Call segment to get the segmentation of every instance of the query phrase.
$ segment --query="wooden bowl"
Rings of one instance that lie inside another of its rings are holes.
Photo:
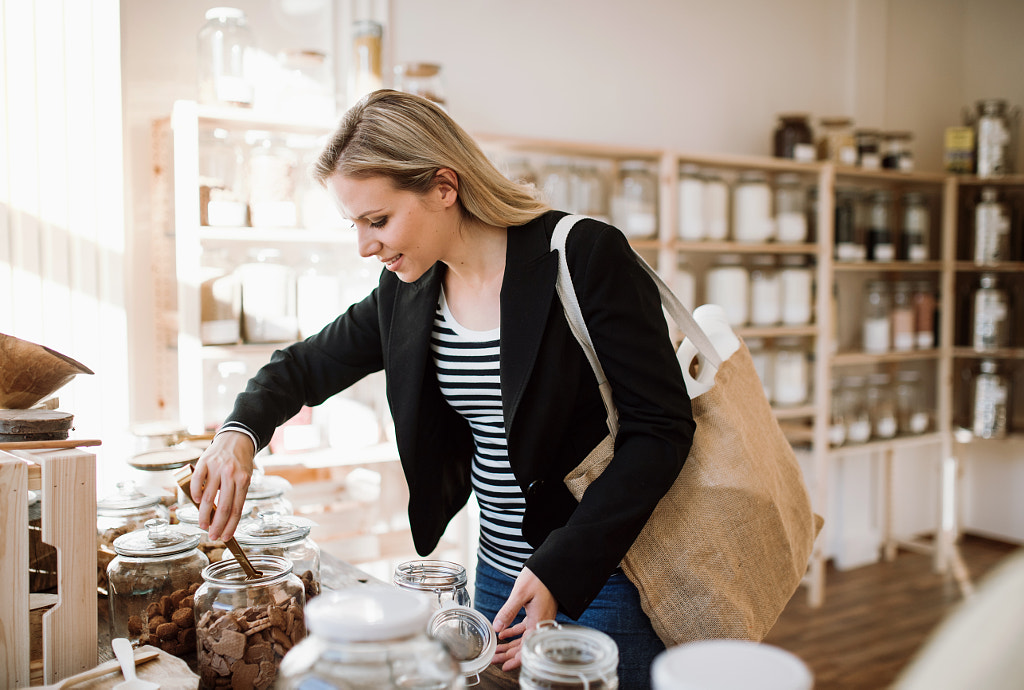
[[[44,346],[0,333],[0,408],[13,409],[28,409],[52,395],[79,374],[94,374],[92,370],[73,359]]]

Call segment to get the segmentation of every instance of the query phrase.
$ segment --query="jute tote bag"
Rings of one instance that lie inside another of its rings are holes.
[[[713,388],[691,400],[696,432],[685,466],[622,561],[622,569],[639,590],[642,605],[662,641],[669,646],[702,639],[729,638],[762,641],[803,579],[822,518],[813,513],[799,464],[770,407],[746,346],[740,341],[739,349],[722,362],[706,334],[640,255],[636,257],[659,286],[665,308],[708,363],[717,367]],[[565,259],[565,240],[580,216],[566,216],[557,225],[550,247],[559,253],[560,267],[557,288],[569,323],[595,371],[608,412],[611,432],[564,481],[578,501],[611,460],[618,421],[610,390],[582,316]]]

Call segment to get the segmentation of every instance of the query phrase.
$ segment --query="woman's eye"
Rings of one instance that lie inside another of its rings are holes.
[[[370,226],[374,228],[383,228],[387,221],[387,217],[384,217],[378,220],[370,222]]]

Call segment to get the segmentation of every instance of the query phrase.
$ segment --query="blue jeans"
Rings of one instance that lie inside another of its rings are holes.
[[[639,594],[636,588],[622,572],[616,572],[609,579],[596,598],[576,622],[560,611],[555,619],[562,623],[576,624],[601,631],[610,636],[617,644],[619,656],[618,673],[620,688],[624,690],[647,690],[650,686],[650,669],[655,656],[666,648],[654,631],[648,618],[641,608]],[[510,594],[515,579],[478,560],[476,574],[476,584],[473,606],[492,621]],[[514,623],[521,622],[523,615],[521,611]]]

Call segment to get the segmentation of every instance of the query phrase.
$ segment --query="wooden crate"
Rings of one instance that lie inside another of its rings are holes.
[[[58,567],[58,591],[55,604],[41,616],[42,683],[53,683],[70,675],[93,668],[97,662],[96,541],[96,459],[94,454],[75,449],[52,451],[0,453],[0,636],[0,687],[28,687],[31,682],[31,639],[29,577],[28,490],[39,491],[42,503],[42,540],[57,549]]]

